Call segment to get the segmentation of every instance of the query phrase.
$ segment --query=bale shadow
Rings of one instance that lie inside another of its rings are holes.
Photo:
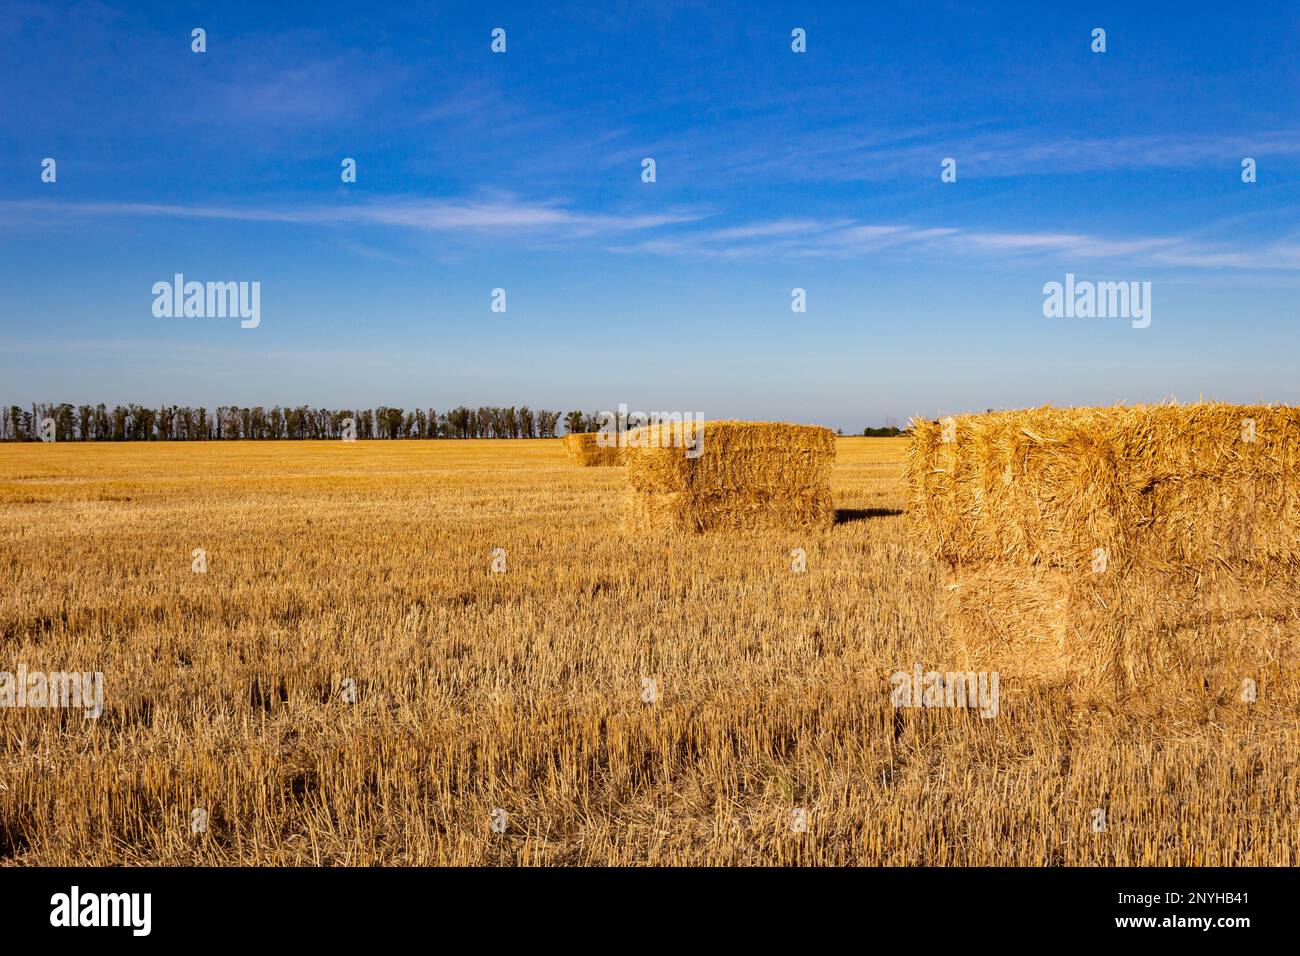
[[[870,508],[866,509],[836,509],[835,516],[835,524],[843,524],[876,518],[898,516],[903,514],[903,510],[884,508]]]

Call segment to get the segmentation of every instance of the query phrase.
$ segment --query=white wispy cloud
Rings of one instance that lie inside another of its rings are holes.
[[[695,221],[700,215],[689,211],[642,214],[593,213],[573,210],[554,203],[523,202],[508,197],[477,201],[396,198],[353,204],[320,204],[274,207],[221,206],[110,201],[64,203],[41,200],[0,201],[0,209],[12,222],[24,217],[41,221],[54,221],[80,217],[105,219],[162,218],[309,225],[374,225],[428,232],[488,233],[499,232],[546,234],[551,238],[588,237],[609,233],[628,232]]]
[[[772,261],[813,258],[844,259],[885,256],[923,262],[945,256],[966,256],[1007,261],[1039,256],[1063,261],[1108,260],[1184,269],[1231,270],[1300,270],[1300,242],[1293,236],[1254,243],[1204,240],[1190,235],[1116,236],[1050,230],[1014,231],[892,223],[871,223],[845,218],[777,218],[709,228],[701,224],[707,214],[694,210],[618,213],[581,211],[553,202],[530,202],[507,196],[476,200],[439,200],[394,197],[366,202],[268,207],[172,204],[116,201],[68,202],[25,200],[0,202],[0,220],[14,228],[24,221],[72,223],[81,218],[116,220],[160,218],[282,224],[312,227],[359,225],[413,232],[458,235],[507,242],[534,242],[550,246],[578,240],[594,240],[610,252],[721,261]]]
[[[248,63],[238,76],[227,77],[213,83],[209,96],[211,107],[238,124],[279,124],[290,123],[312,125],[355,116],[381,98],[392,77],[367,70],[355,55],[341,55],[332,59],[304,60],[285,65],[270,57]]]
[[[963,177],[1015,177],[1028,175],[1220,167],[1235,172],[1242,157],[1267,158],[1300,156],[1300,129],[1206,135],[1169,133],[1101,137],[1055,136],[1038,129],[983,131],[904,130],[894,137],[866,136],[850,131],[819,131],[793,134],[780,141],[762,140],[762,149],[696,149],[694,153],[717,157],[714,172],[732,175],[756,173],[789,180],[839,182],[909,179],[937,169],[941,158],[955,157]],[[702,139],[717,139],[717,134],[700,133]],[[734,136],[742,142],[755,140]]]
[[[1233,246],[1226,243],[1210,243],[1182,236],[1114,237],[1082,233],[1047,231],[989,231],[965,228],[863,223],[839,220],[776,220],[714,230],[697,230],[611,247],[612,251],[728,261],[807,258],[850,259],[874,255],[889,255],[919,261],[954,255],[1004,260],[1046,256],[1064,262],[1109,260],[1177,268],[1241,270],[1300,270],[1300,242],[1281,240]]]

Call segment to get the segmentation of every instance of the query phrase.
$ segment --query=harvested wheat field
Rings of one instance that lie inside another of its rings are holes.
[[[579,433],[566,434],[561,440],[564,450],[572,463],[585,467],[616,466],[622,464],[622,449],[616,444],[600,444],[600,432]]]
[[[902,439],[839,439],[831,479],[836,521],[808,529],[642,535],[624,526],[625,470],[571,467],[555,440],[24,444],[0,446],[0,668],[103,671],[105,712],[97,721],[68,710],[0,709],[0,862],[8,864],[1161,864],[1296,865],[1300,820],[1295,660],[1280,663],[1252,704],[1188,682],[1180,709],[1149,712],[1136,703],[1083,697],[1072,689],[1004,679],[996,718],[961,709],[899,709],[891,702],[891,673],[954,668],[960,654],[941,623],[947,568],[906,531]],[[1188,628],[1236,628],[1208,607]]]

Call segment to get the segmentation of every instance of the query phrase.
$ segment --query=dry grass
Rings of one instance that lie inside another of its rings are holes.
[[[555,441],[0,446],[0,667],[104,670],[107,710],[98,722],[60,711],[0,710],[0,862],[24,864],[712,863],[891,864],[1298,864],[1296,698],[1263,685],[1257,704],[1211,699],[1192,686],[1178,716],[1083,702],[1062,691],[1003,683],[1001,715],[988,721],[961,710],[894,710],[888,676],[917,662],[940,671],[957,663],[957,650],[939,625],[943,569],[909,541],[903,525],[902,441],[841,439],[832,483],[842,521],[810,532],[757,531],[645,538],[622,531],[623,471],[569,466]],[[208,833],[190,835],[193,807],[209,810]],[[345,704],[337,690],[346,676],[357,682],[357,703]],[[208,573],[190,572],[193,548],[207,549]],[[807,833],[790,832],[791,809],[807,810]],[[492,548],[506,548],[508,571],[491,573]],[[806,550],[807,573],[791,574],[792,548]],[[506,833],[491,832],[494,807],[507,811]],[[1106,832],[1091,832],[1093,808],[1106,809]],[[657,702],[643,703],[643,679],[656,681]]]

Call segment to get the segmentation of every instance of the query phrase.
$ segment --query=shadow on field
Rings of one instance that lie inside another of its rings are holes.
[[[835,524],[843,524],[876,518],[896,516],[903,514],[903,510],[882,508],[871,508],[867,509],[837,509],[835,513]]]

